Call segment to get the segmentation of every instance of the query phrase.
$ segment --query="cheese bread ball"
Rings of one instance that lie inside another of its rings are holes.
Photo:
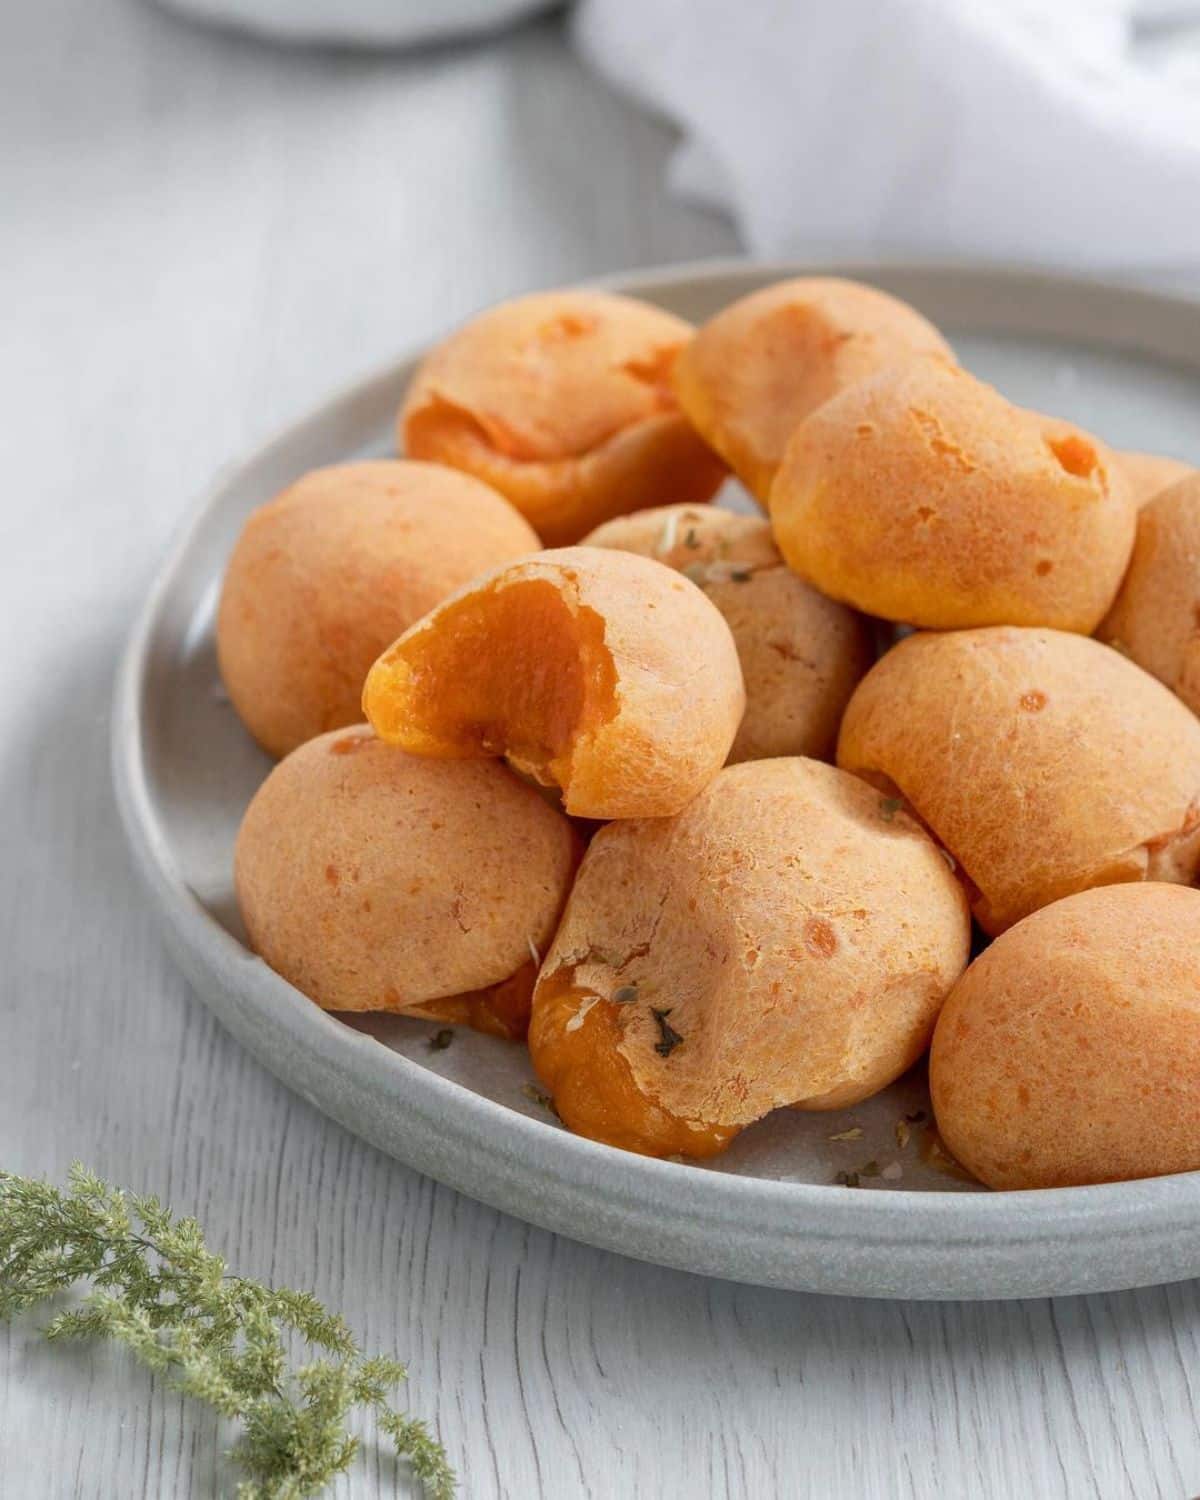
[[[1137,509],[1123,474],[1099,443],[1081,432],[1011,405],[992,389],[945,362],[925,358],[861,382],[825,403],[795,430],[772,489],[771,512],[776,539],[789,565],[823,592],[888,620],[941,630],[988,625],[1042,625],[1091,634],[1115,597],[1132,548]]]
[[[814,760],[783,758],[730,766],[676,818],[610,823],[593,838],[535,990],[529,1042],[533,1063],[565,1124],[580,1134],[643,1154],[706,1157],[722,1150],[740,1130],[779,1106],[836,1110],[868,1097],[906,1070],[926,1047],[941,1002],[968,960],[969,920],[963,893],[942,853],[914,820],[865,783]]]
[[[724,467],[680,414],[671,385],[673,364],[694,333],[690,324],[647,303],[609,293],[569,290],[534,294],[502,304],[472,319],[427,356],[411,382],[399,418],[399,442],[411,457],[439,462],[478,476],[508,497],[550,546],[573,542],[606,518],[671,498],[692,503],[708,500],[724,479]]]
[[[1134,494],[1135,501],[1139,507],[1181,480],[1196,473],[1194,466],[1176,458],[1126,450],[1115,453],[1116,457]]]
[[[730,763],[790,754],[829,758],[834,750],[840,718],[853,688],[875,658],[870,628],[860,615],[818,593],[787,569],[774,543],[767,521],[707,506],[671,505],[643,511],[607,522],[584,539],[586,545],[612,548],[652,557],[680,571],[704,590],[731,628],[746,685],[747,708],[729,757]]]
[[[871,286],[835,278],[799,278],[771,285],[736,301],[703,325],[682,353],[675,370],[675,386],[681,406],[699,432],[762,503],[768,502],[771,484],[793,430],[808,414],[841,390],[878,371],[920,355],[935,355],[952,362],[954,355],[936,328],[910,306]]]
[[[499,495],[477,480],[434,465],[388,461],[350,464],[315,470],[248,517],[226,571],[217,620],[217,644],[221,673],[233,705],[253,737],[271,754],[280,757],[317,734],[361,721],[361,689],[371,663],[402,631],[467,581],[505,561],[536,551],[541,543],[526,521]]]
[[[1200,722],[1160,684],[1117,652],[1086,637],[1046,630],[997,628],[910,636],[885,655],[860,683],[843,719],[837,764],[901,796],[953,856],[974,888],[973,910],[982,927],[993,935],[1060,897],[1089,887],[1144,880],[1192,882],[1200,859]]]
[[[1097,633],[1170,688],[1195,712],[1200,714],[1200,474],[1194,474],[1146,503],[1140,513],[1132,560],[1117,598]]]
[[[381,737],[415,754],[438,757],[507,756],[517,770],[562,789],[566,812],[594,819],[667,815],[677,812],[715,776],[727,757],[744,710],[745,696],[735,643],[718,610],[693,583],[654,560],[596,548],[578,547],[549,551],[500,570],[460,592],[403,635],[370,670],[363,698],[366,715]]]
[[[1200,891],[1152,883],[1109,887],[1076,894],[1029,916],[981,955],[953,989],[937,1023],[929,1068],[932,1097],[939,1133],[956,1158],[984,1182],[999,1189],[1045,1188],[1124,1180],[1200,1169]]]
[[[473,1023],[501,1035],[524,1035],[535,956],[549,945],[574,872],[580,846],[568,819],[497,761],[435,762],[406,755],[360,726],[311,739],[274,768],[247,808],[234,851],[237,898],[252,947],[271,967],[325,1010],[388,1011]]]

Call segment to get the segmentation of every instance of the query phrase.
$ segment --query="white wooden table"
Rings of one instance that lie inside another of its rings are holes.
[[[749,1497],[1181,1500],[1200,1491],[1200,1301],[1194,1284],[1113,1297],[989,1306],[886,1305],[765,1292],[659,1270],[562,1240],[470,1202],[377,1154],[286,1091],[224,1035],[170,967],[130,874],[109,793],[105,721],[115,657],[136,602],[183,508],[217,466],[339,384],[488,299],[613,268],[735,249],[729,229],[668,202],[659,184],[669,139],[579,70],[551,22],[487,48],[434,49],[409,57],[291,54],[187,28],[132,0],[26,0],[4,8],[0,64],[0,1161],[11,1169],[60,1177],[73,1157],[197,1214],[235,1266],[312,1289],[343,1311],[366,1341],[412,1360],[411,1406],[438,1421],[471,1500],[493,1497]],[[207,1496],[230,1491],[220,1452],[230,1436],[109,1354],[43,1347],[25,1322],[0,1337],[0,1494],[7,1500]],[[336,1493],[357,1498],[392,1492],[391,1466],[371,1453]]]

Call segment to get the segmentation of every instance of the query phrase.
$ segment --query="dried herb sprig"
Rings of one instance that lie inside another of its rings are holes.
[[[348,1467],[360,1444],[345,1424],[353,1407],[373,1408],[379,1426],[433,1500],[451,1500],[456,1483],[444,1451],[423,1423],[392,1408],[388,1396],[406,1377],[405,1367],[392,1358],[364,1356],[345,1324],[308,1293],[272,1287],[228,1273],[223,1259],[208,1249],[195,1219],[174,1217],[155,1197],[116,1190],[76,1163],[66,1188],[0,1171],[0,1319],[9,1319],[86,1280],[92,1286],[79,1307],[58,1313],[43,1330],[50,1340],[110,1337],[185,1394],[200,1399],[243,1428],[230,1456],[246,1477],[238,1486],[238,1500],[291,1500],[316,1494]],[[296,1336],[326,1356],[289,1369],[288,1342]]]
[[[684,1037],[669,1024],[668,1018],[672,1012],[670,1008],[662,1009],[651,1007],[651,1013],[659,1029],[660,1039],[654,1046],[654,1050],[662,1057],[669,1057],[673,1050],[684,1041]]]

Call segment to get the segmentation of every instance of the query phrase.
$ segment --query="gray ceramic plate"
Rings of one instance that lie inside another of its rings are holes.
[[[269,1069],[343,1125],[420,1170],[513,1214],[594,1244],[692,1271],[799,1289],[891,1297],[986,1298],[1123,1288],[1200,1275],[1200,1174],[1093,1188],[999,1195],[978,1190],[926,1161],[919,1119],[901,1147],[896,1124],[928,1107],[922,1078],[913,1074],[865,1105],[839,1115],[782,1113],[746,1132],[717,1164],[701,1167],[647,1160],[572,1137],[525,1090],[532,1077],[523,1049],[462,1031],[444,1052],[428,1048],[432,1026],[393,1017],[349,1023],[320,1011],[246,950],[231,893],[231,854],[237,822],[269,764],[243,733],[220,689],[211,634],[214,602],[226,556],[248,512],[313,465],[388,451],[393,416],[413,365],[405,359],[327,404],[223,477],[199,507],[151,591],[128,648],[117,686],[114,738],[115,784],[133,852],[173,953],[203,999]],[[1124,288],[1033,274],[930,266],[860,265],[839,268],[910,299],[949,333],[964,361],[1018,401],[1077,420],[1118,445],[1178,454],[1200,464],[1200,303]],[[753,288],[801,268],[722,263],[633,275],[613,284],[698,321]],[[858,1190],[834,1185],[835,1174],[874,1162],[880,1170]]]

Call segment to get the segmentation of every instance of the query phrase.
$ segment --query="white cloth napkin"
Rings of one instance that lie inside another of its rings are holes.
[[[572,26],[581,53],[612,81],[679,126],[684,138],[670,169],[678,191],[731,213],[753,252],[776,256],[825,250],[924,252],[1097,268],[1200,265],[1200,0],[762,0],[582,0]]]

